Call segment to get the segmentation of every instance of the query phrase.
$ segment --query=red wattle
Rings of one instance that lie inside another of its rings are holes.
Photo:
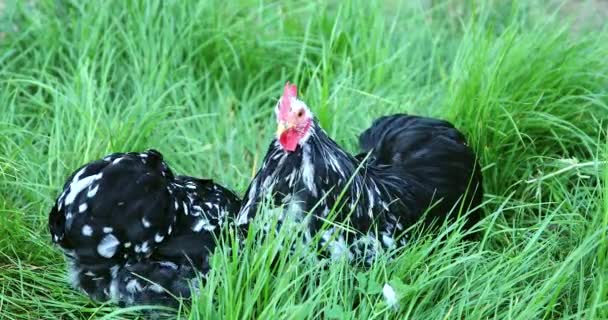
[[[284,150],[291,152],[295,151],[297,147],[298,143],[302,136],[297,130],[293,129],[289,129],[280,134],[279,141]]]

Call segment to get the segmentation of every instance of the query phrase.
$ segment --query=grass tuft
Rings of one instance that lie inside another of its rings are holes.
[[[447,236],[423,235],[391,259],[383,257],[370,269],[351,268],[343,261],[324,265],[311,259],[304,247],[296,245],[294,257],[288,258],[284,246],[298,243],[294,234],[283,233],[259,243],[250,238],[240,255],[222,248],[211,260],[214,268],[196,300],[178,310],[179,318],[198,319],[317,319],[398,319],[510,319],[608,319],[608,76],[608,30],[589,25],[586,32],[574,32],[564,12],[572,0],[557,9],[549,3],[459,0],[443,1],[228,1],[97,1],[40,0],[34,1],[5,1],[0,12],[0,235],[0,314],[3,319],[137,318],[142,308],[118,309],[111,305],[96,305],[67,286],[61,254],[51,246],[46,224],[49,206],[69,173],[82,164],[110,152],[157,148],[179,173],[212,178],[243,193],[262,158],[273,133],[273,106],[285,81],[294,81],[328,133],[349,151],[356,151],[356,136],[378,116],[402,111],[449,119],[465,132],[482,159],[486,192],[480,241],[464,242],[460,231]],[[387,282],[395,289],[399,302],[395,308],[386,304],[381,291]],[[458,230],[462,222],[448,228]]]

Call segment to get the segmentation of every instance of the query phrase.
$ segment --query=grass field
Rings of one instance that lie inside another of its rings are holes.
[[[46,224],[47,214],[67,175],[81,164],[111,152],[158,148],[177,172],[212,178],[243,193],[275,130],[273,107],[286,80],[299,84],[301,94],[331,136],[349,151],[356,151],[356,137],[377,116],[402,111],[449,119],[466,133],[483,161],[486,193],[480,241],[462,242],[458,231],[443,240],[436,236],[423,237],[402,251],[396,260],[382,259],[368,271],[336,262],[326,268],[297,254],[288,260],[277,251],[279,239],[270,239],[260,247],[249,245],[241,256],[215,254],[212,271],[198,298],[178,312],[180,317],[194,319],[398,319],[608,319],[608,28],[578,20],[575,33],[564,11],[540,1],[328,1],[96,1],[40,0],[32,1],[3,1],[0,40],[0,319],[38,319],[137,318],[137,310],[97,305],[67,286],[62,255],[51,246]],[[397,307],[387,306],[381,293],[384,283],[392,284],[400,300]],[[269,267],[270,257],[278,255],[281,262],[275,269]]]

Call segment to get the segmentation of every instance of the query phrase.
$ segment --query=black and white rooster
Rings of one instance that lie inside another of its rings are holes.
[[[49,215],[49,227],[53,242],[61,247],[67,259],[69,277],[72,285],[97,301],[113,301],[121,305],[153,304],[176,305],[175,297],[189,298],[192,288],[197,286],[197,271],[203,274],[209,270],[208,257],[215,247],[215,238],[224,222],[239,211],[241,201],[233,192],[211,181],[184,176],[175,176],[167,165],[158,151],[149,150],[142,153],[115,153],[87,164],[75,171],[67,180]]]
[[[429,118],[399,114],[379,118],[360,137],[361,154],[354,156],[350,155],[328,137],[304,102],[297,99],[297,86],[287,83],[276,107],[278,129],[276,138],[271,142],[261,167],[247,190],[237,221],[238,225],[247,226],[262,202],[269,200],[272,206],[279,208],[278,224],[288,219],[306,227],[302,231],[306,240],[321,232],[319,246],[332,257],[346,256],[369,264],[379,248],[388,249],[405,244],[407,236],[402,232],[425,216],[425,222],[445,222],[450,212],[459,213],[460,203],[464,209],[471,209],[466,227],[470,227],[480,219],[479,206],[482,200],[482,176],[475,154],[467,144],[463,135],[448,122]],[[321,229],[326,220],[348,224],[350,232],[335,224]]]

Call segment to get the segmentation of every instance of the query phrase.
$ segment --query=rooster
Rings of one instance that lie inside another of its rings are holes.
[[[240,200],[233,192],[211,181],[184,176],[175,176],[163,159],[163,155],[154,149],[141,153],[115,153],[82,166],[69,177],[49,214],[49,225],[52,241],[60,247],[67,259],[69,276],[72,286],[83,291],[94,300],[101,301],[111,300],[122,306],[144,304],[176,305],[177,301],[173,297],[188,298],[192,289],[197,285],[197,273],[206,273],[209,268],[209,255],[215,248],[215,239],[223,224],[240,210]]]
[[[422,219],[428,225],[453,217],[463,208],[462,213],[471,208],[465,227],[470,228],[480,219],[480,206],[482,199],[482,177],[476,155],[468,145],[462,133],[447,121],[403,114],[380,117],[360,137],[361,153],[354,156],[343,150],[320,126],[307,105],[297,98],[297,86],[287,83],[275,109],[278,130],[269,147],[261,166],[247,190],[236,223],[246,228],[261,206],[267,199],[271,206],[280,209],[267,211],[276,213],[279,227],[288,219],[302,226],[301,231],[308,242],[318,234],[320,251],[335,259],[345,255],[350,259],[370,263],[379,250],[389,250],[407,243],[406,229]],[[323,225],[328,220],[334,222],[328,227]]]

